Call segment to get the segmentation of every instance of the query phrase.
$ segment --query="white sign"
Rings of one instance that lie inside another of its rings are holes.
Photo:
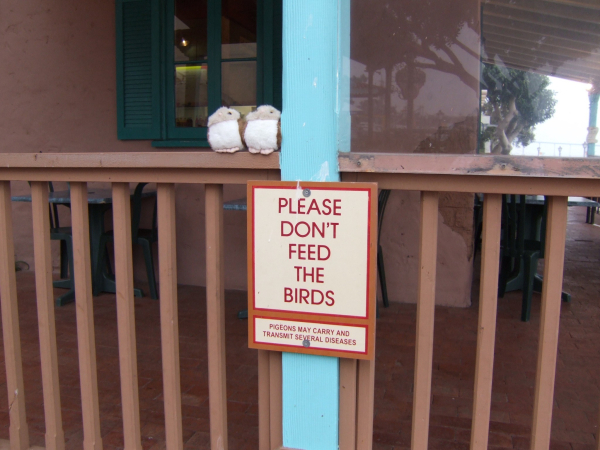
[[[328,349],[334,351],[364,353],[367,347],[368,324],[373,323],[374,273],[376,251],[375,226],[376,187],[372,184],[324,183],[254,182],[248,186],[249,210],[249,290],[249,320],[256,333],[251,339],[254,344],[258,343],[316,349]],[[298,343],[296,338],[280,340],[273,338],[270,319],[311,319],[326,320],[329,327],[336,332],[352,332],[358,349],[348,349],[344,339],[308,338],[309,346],[303,339]],[[267,313],[275,315],[254,320],[254,316],[263,316]],[[360,322],[347,323],[351,318]]]
[[[305,197],[302,189],[255,189],[254,194],[255,227],[254,232],[254,307],[258,310],[272,310],[321,314],[367,318],[369,235],[369,190],[353,191],[310,189],[310,196]]]

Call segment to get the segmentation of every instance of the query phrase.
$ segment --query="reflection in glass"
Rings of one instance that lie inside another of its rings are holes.
[[[353,0],[351,28],[351,104],[352,132],[351,147],[353,151],[462,153],[475,151],[477,140],[477,121],[479,105],[479,0],[466,0],[458,4],[441,0],[426,0],[419,2],[408,0],[377,0],[369,2]]]
[[[580,148],[580,152],[594,150],[598,131],[596,114],[590,114],[590,106],[595,112],[600,94],[600,11],[595,0],[577,2],[528,0],[467,0],[456,3],[439,0],[374,0],[369,2],[353,0],[351,28],[351,87],[352,151],[462,153],[485,152],[522,155],[524,145],[536,145],[536,154],[546,154],[543,148],[555,148],[555,155],[569,153],[568,149]],[[542,131],[550,123],[565,130],[563,137],[543,135]],[[581,98],[578,104],[560,100],[563,91]],[[565,120],[564,112],[584,114],[576,123]],[[584,83],[590,94],[584,94]]]
[[[174,57],[175,61],[199,61],[207,58],[207,0],[175,0],[174,33]]]
[[[256,61],[244,61],[242,62],[226,62],[222,63],[222,104],[234,108],[244,115],[256,108]]]
[[[594,2],[573,3],[569,2],[541,2],[533,0],[511,0],[510,2],[484,1],[482,5],[482,109],[479,151],[483,153],[542,156],[582,156],[594,154],[597,126],[593,112],[598,106],[593,104],[594,92],[600,92],[600,11]]]
[[[207,73],[207,64],[201,65],[184,65],[176,66],[175,71],[175,119],[177,127],[206,127],[208,115],[208,96]]]
[[[222,0],[222,18],[221,25],[222,29],[221,33],[222,37],[222,58],[226,59],[235,58],[256,58],[257,54],[257,0]]]

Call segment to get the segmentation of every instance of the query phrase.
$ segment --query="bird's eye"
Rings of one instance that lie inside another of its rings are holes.
[[[228,115],[231,115],[233,113],[229,112],[228,111]]]

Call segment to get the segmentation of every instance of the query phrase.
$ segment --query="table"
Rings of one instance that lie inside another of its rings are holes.
[[[228,201],[223,203],[223,209],[226,210],[247,211],[247,199],[245,198],[241,198],[243,199],[239,199]]]
[[[88,191],[88,208],[90,232],[91,265],[92,269],[92,288],[95,293],[103,292],[116,293],[116,286],[114,278],[105,272],[102,272],[101,276],[97,276],[97,260],[100,249],[100,238],[104,232],[104,215],[112,206],[112,190],[104,188],[93,188]],[[70,290],[56,299],[56,304],[60,306],[74,301],[74,293],[69,280],[60,280],[54,282],[54,286],[60,288],[66,288]],[[49,192],[49,203],[53,204],[69,206],[71,202],[69,190]],[[31,202],[32,198],[30,194],[23,196],[13,196],[11,200],[17,202]],[[142,192],[142,198],[155,197],[157,192],[149,189]],[[134,295],[138,297],[143,296],[142,290],[135,288]]]
[[[543,214],[545,201],[544,196],[539,195],[533,196],[528,195],[525,200],[526,204],[525,233],[526,238],[533,240],[540,240]],[[505,291],[507,292],[522,289],[524,284],[524,271],[521,265],[518,273],[512,278],[507,281]],[[599,202],[583,197],[568,197],[568,207],[582,206],[585,207],[596,207],[600,206]],[[534,275],[533,288],[535,292],[542,292],[543,278],[538,274]],[[562,296],[563,301],[568,302],[572,301],[569,293],[563,291]]]
[[[568,197],[568,206],[570,207],[575,206],[596,207],[600,206],[600,203],[590,199],[582,197]],[[540,195],[526,195],[526,204],[537,205],[544,205],[544,196]]]

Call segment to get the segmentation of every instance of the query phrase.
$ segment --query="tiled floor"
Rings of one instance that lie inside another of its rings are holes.
[[[573,295],[572,304],[562,304],[562,313],[552,433],[552,449],[596,449],[596,441],[600,395],[600,228],[584,224],[584,209],[570,210],[565,270],[565,289]],[[490,443],[490,448],[529,449],[539,324],[539,294],[535,294],[531,322],[520,323],[520,291],[499,300]],[[477,289],[475,285],[473,306],[466,309],[436,308],[430,438],[430,449],[469,449],[471,423],[477,317]],[[378,450],[404,449],[410,447],[410,439],[416,308],[412,305],[395,305],[381,310],[377,334],[377,367],[374,448]],[[204,291],[199,288],[181,286],[179,290],[181,371],[184,440],[186,449],[207,449],[209,425]],[[246,322],[236,319],[236,311],[244,307],[246,295],[242,292],[227,292],[227,363],[229,448],[233,450],[257,449],[257,379],[256,352],[246,348]],[[136,311],[140,400],[143,443],[145,449],[164,449],[164,442],[159,313],[159,302],[146,299],[136,299]],[[94,301],[99,388],[104,449],[117,449],[123,446],[120,404],[115,296],[102,295]],[[33,273],[18,273],[20,313],[28,420],[32,444],[43,445],[44,426]],[[73,304],[56,309],[62,408],[67,449],[81,449],[82,441],[75,316]],[[0,439],[8,438],[8,406],[2,357],[0,372]]]

